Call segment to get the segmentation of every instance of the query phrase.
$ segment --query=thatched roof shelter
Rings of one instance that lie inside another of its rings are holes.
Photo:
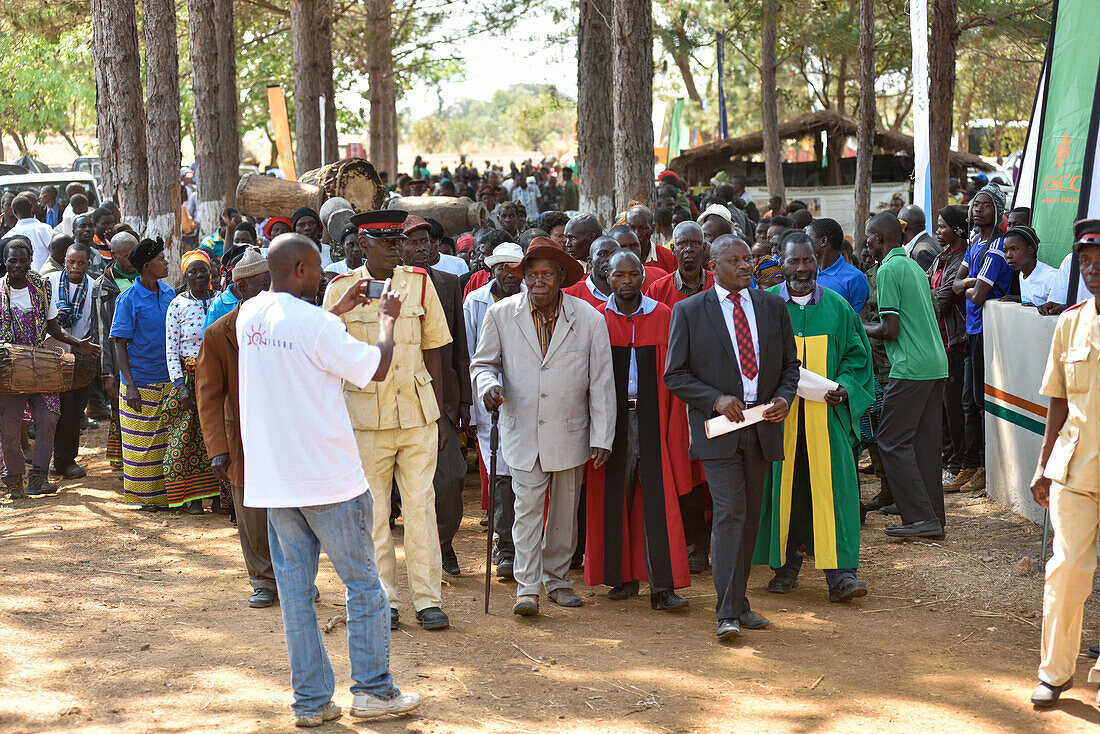
[[[733,158],[758,154],[763,151],[763,132],[759,130],[747,135],[710,142],[695,148],[682,151],[668,166],[690,182],[706,181],[716,172],[725,168]],[[823,131],[831,135],[853,137],[857,135],[857,120],[832,110],[823,110],[803,115],[780,124],[778,129],[781,140],[796,140],[819,135]],[[875,129],[874,145],[887,154],[905,152],[912,158],[914,149],[914,142],[911,136],[888,130]],[[984,171],[995,170],[992,166],[978,156],[951,151],[950,165],[953,171],[972,167]]]

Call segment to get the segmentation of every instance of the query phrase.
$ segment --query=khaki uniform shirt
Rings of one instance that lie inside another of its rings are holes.
[[[386,379],[381,382],[372,382],[363,388],[344,382],[345,397],[353,426],[356,430],[377,430],[419,427],[434,423],[441,415],[422,352],[444,346],[452,341],[442,306],[431,281],[424,270],[405,266],[397,266],[391,278],[391,288],[403,295],[400,317],[395,324],[393,359]],[[355,307],[341,317],[351,335],[360,341],[375,344],[378,334],[378,303]],[[372,278],[365,263],[362,267],[332,281],[325,292],[324,307],[329,309],[359,278]]]
[[[1041,391],[1044,396],[1067,399],[1068,415],[1046,465],[1044,475],[1053,481],[1074,489],[1100,491],[1100,325],[1094,297],[1078,306],[1064,312],[1056,326]]]

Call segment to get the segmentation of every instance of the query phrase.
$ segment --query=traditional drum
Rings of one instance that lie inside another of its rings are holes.
[[[483,203],[471,201],[468,197],[421,196],[419,197],[395,197],[386,201],[386,208],[404,210],[419,217],[436,219],[443,226],[446,236],[453,237],[481,228],[483,222],[488,221],[488,211]]]
[[[74,356],[74,366],[71,384],[68,390],[73,390],[78,389],[90,384],[95,377],[100,373],[100,361],[99,357],[79,352],[75,352],[70,356]]]
[[[327,197],[341,197],[347,200],[356,212],[372,211],[380,208],[385,198],[385,188],[373,165],[364,158],[352,157],[304,173],[299,176],[299,182],[321,185]]]
[[[295,181],[288,181],[260,174],[247,174],[242,176],[237,186],[236,197],[237,208],[242,214],[260,219],[275,216],[285,216],[303,206],[307,206],[317,211],[325,200],[325,194],[322,188],[314,184]]]
[[[30,394],[63,392],[72,388],[75,362],[74,355],[43,347],[34,347],[0,342],[0,393]]]

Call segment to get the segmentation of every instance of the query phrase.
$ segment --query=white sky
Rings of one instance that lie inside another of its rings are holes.
[[[541,40],[547,33],[560,34],[564,28],[555,28],[552,22],[538,14],[533,14],[520,22],[506,37],[481,36],[455,44],[445,44],[438,49],[441,54],[456,54],[465,59],[465,73],[462,78],[444,84],[441,89],[444,107],[462,98],[488,99],[495,91],[520,83],[553,84],[563,93],[575,99],[577,94],[576,41],[547,48]],[[415,119],[437,110],[438,96],[435,91],[422,86],[411,90],[398,104],[399,110],[408,110]]]

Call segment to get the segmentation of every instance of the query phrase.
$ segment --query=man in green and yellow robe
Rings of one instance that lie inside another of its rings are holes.
[[[773,463],[763,497],[759,538],[753,563],[767,563],[776,574],[767,589],[774,593],[789,593],[796,585],[802,562],[801,548],[814,557],[816,567],[825,572],[830,601],[844,601],[867,594],[866,584],[856,578],[860,540],[860,498],[854,449],[858,442],[860,417],[874,402],[874,388],[870,348],[863,326],[844,298],[816,283],[817,266],[810,240],[793,234],[783,244],[781,259],[784,282],[770,290],[784,297],[792,323],[799,357],[804,368],[839,384],[821,403],[797,397],[784,423],[784,461]]]

